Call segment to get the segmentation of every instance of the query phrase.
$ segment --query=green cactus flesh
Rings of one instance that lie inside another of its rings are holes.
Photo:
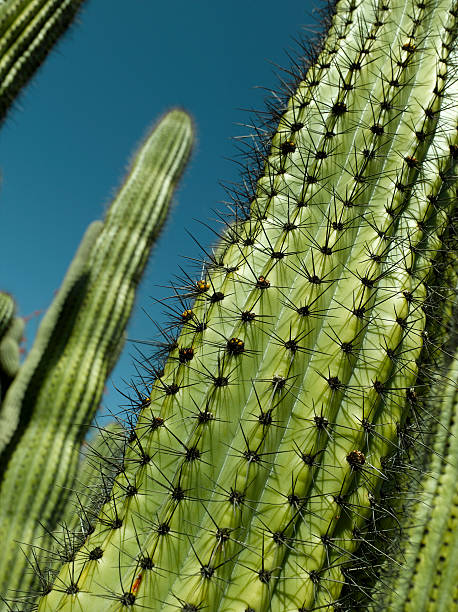
[[[191,121],[188,115],[179,109],[167,113],[148,136],[135,157],[128,175],[104,220],[93,223],[89,228],[57,296],[41,323],[34,346],[9,389],[0,411],[1,470],[0,497],[0,540],[3,546],[0,561],[0,591],[26,589],[32,576],[28,573],[25,542],[46,548],[46,531],[52,530],[68,495],[78,464],[80,444],[99,406],[106,380],[113,366],[133,304],[135,291],[153,244],[169,210],[172,193],[189,157],[193,136]]]
[[[20,356],[19,346],[24,328],[24,320],[14,316],[16,308],[14,301],[10,294],[2,291],[0,294],[0,404],[19,368]]]
[[[5,292],[0,292],[0,338],[2,338],[6,332],[12,322],[15,310],[15,305],[14,300],[11,295]]]
[[[457,608],[458,602],[458,525],[457,521],[458,489],[458,351],[445,377],[433,388],[437,398],[440,402],[433,448],[427,476],[422,479],[422,484],[413,512],[406,513],[407,520],[402,525],[405,531],[405,541],[394,568],[387,567],[382,577],[381,593],[370,609],[374,611],[409,612],[420,610],[431,612],[448,612]]]
[[[201,278],[183,280],[172,324],[182,328],[162,371],[150,364],[151,384],[138,396],[136,429],[130,429],[123,465],[94,528],[88,531],[83,545],[63,567],[52,586],[45,584],[38,610],[163,610],[239,612],[333,610],[362,541],[371,539],[371,513],[385,479],[385,461],[400,450],[402,426],[415,399],[416,378],[427,355],[426,329],[431,295],[428,284],[447,248],[448,230],[456,201],[446,188],[454,179],[457,150],[458,87],[456,82],[455,5],[448,2],[358,2],[340,0],[320,53],[283,110],[251,202],[226,229]]]
[[[25,325],[24,319],[15,316],[16,307],[13,299],[8,293],[0,292],[0,404],[7,390],[19,369],[20,363],[20,345]]]
[[[68,502],[60,519],[65,525],[66,529],[65,533],[73,539],[92,526],[92,519],[97,516],[101,504],[100,500],[109,495],[114,479],[118,473],[124,452],[125,441],[124,430],[121,424],[115,422],[103,427],[94,438],[82,445],[72,497],[73,504]],[[84,522],[78,511],[82,505],[85,509]]]
[[[0,5],[0,121],[2,121],[15,98],[19,92],[29,80],[44,60],[55,42],[71,23],[84,0],[5,0]]]
[[[9,330],[0,341],[0,369],[10,378],[14,378],[19,369],[20,363],[20,343],[23,333],[25,325],[24,320],[20,318],[15,318]]]

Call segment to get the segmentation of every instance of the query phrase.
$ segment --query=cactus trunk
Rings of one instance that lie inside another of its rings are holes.
[[[189,157],[193,134],[190,117],[181,110],[172,110],[163,118],[148,136],[135,157],[123,186],[109,209],[105,220],[93,223],[89,228],[57,296],[41,323],[34,346],[9,389],[0,410],[0,538],[3,550],[0,560],[0,592],[29,589],[34,575],[29,572],[30,544],[46,549],[70,491],[78,464],[80,445],[101,401],[104,385],[120,353],[137,286],[152,247],[168,212],[173,191]],[[40,558],[41,551],[33,553],[36,561]]]
[[[428,331],[432,316],[451,311],[448,300],[435,305],[434,286],[443,283],[442,259],[449,248],[449,228],[456,204],[453,189],[457,159],[456,5],[444,0],[429,3],[338,0],[326,40],[284,108],[251,200],[237,205],[235,221],[228,224],[201,278],[187,279],[175,289],[179,296],[171,326],[181,329],[178,339],[167,347],[169,355],[163,370],[153,362],[145,364],[152,380],[133,407],[139,422],[126,435],[128,442],[122,467],[94,528],[88,529],[83,544],[39,598],[38,610],[164,610],[238,612],[301,612],[346,606],[341,596],[343,584],[352,585],[352,568],[362,564],[357,551],[363,541],[370,545],[378,534],[372,518],[375,506],[384,506],[380,488],[389,477],[392,458],[403,453],[402,430],[416,397],[416,382],[429,363]]]
[[[45,59],[54,44],[67,29],[74,19],[84,0],[4,0],[0,5],[0,122],[2,122],[16,97]]]

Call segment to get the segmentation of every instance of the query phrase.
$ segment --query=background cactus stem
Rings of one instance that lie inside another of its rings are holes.
[[[71,24],[85,0],[4,0],[0,5],[0,123],[4,120],[5,116],[19,93],[43,62],[55,43]]]
[[[59,516],[66,505],[78,466],[80,446],[100,403],[105,382],[121,351],[137,285],[144,269],[152,246],[166,218],[173,191],[189,157],[193,138],[193,130],[189,115],[177,109],[167,113],[151,131],[135,156],[125,181],[102,222],[98,221],[90,226],[68,271],[61,288],[40,326],[35,343],[5,397],[0,414],[1,445],[0,520],[0,538],[3,544],[0,560],[0,592],[30,588],[34,577],[28,570],[27,554],[31,554],[27,544],[38,546],[33,555],[38,560],[48,546]]]

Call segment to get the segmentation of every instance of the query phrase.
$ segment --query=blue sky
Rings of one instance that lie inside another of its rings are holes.
[[[150,124],[171,106],[182,106],[193,115],[198,136],[193,157],[175,197],[175,205],[145,272],[128,329],[129,338],[147,340],[157,335],[149,317],[160,323],[165,321],[164,308],[152,300],[167,296],[166,286],[179,272],[179,266],[190,268],[183,256],[199,257],[199,250],[187,232],[207,246],[215,240],[211,233],[198,223],[198,218],[217,229],[212,210],[228,197],[218,181],[235,182],[239,176],[237,165],[230,161],[237,153],[232,137],[249,133],[247,128],[236,124],[249,123],[250,114],[242,109],[264,109],[265,89],[278,88],[272,62],[288,68],[289,62],[284,50],[294,51],[302,26],[314,26],[310,0],[212,2],[204,0],[175,0],[165,3],[143,0],[126,0],[89,0],[77,23],[55,49],[27,89],[0,132],[0,167],[2,175],[0,194],[2,233],[0,244],[1,288],[14,294],[22,317],[46,309],[61,281],[87,225],[96,218],[101,218],[123,177],[127,162]],[[107,385],[103,401],[103,411],[117,411],[122,399],[114,387],[126,388],[125,384],[135,373],[131,356],[136,354],[134,345],[129,342]],[[31,345],[40,317],[35,315],[27,326],[27,348]]]

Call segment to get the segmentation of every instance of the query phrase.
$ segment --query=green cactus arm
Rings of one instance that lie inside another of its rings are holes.
[[[12,296],[4,292],[0,292],[0,405],[12,380],[18,371],[20,363],[20,353],[19,346],[22,336],[24,328],[24,320],[15,316],[16,307]]]
[[[354,376],[348,382],[339,375],[340,383],[350,389],[360,389],[359,393],[342,392],[343,396],[337,417],[326,408],[326,402],[310,404],[320,380],[309,377],[309,384],[303,382],[307,392],[303,397],[296,391],[298,400],[304,404],[298,411],[304,420],[310,422],[308,437],[298,429],[291,428],[290,446],[279,447],[278,455],[280,466],[282,455],[289,456],[296,446],[298,479],[296,490],[301,491],[301,471],[303,478],[314,478],[314,487],[308,494],[313,498],[302,507],[302,512],[310,517],[293,530],[291,524],[291,512],[281,521],[282,512],[275,504],[274,500],[292,466],[286,463],[284,471],[275,464],[275,471],[278,475],[266,489],[266,493],[258,502],[261,508],[271,507],[259,512],[258,533],[252,528],[245,548],[237,559],[237,574],[233,574],[226,595],[229,602],[233,597],[250,603],[253,608],[266,605],[266,601],[256,599],[256,593],[249,594],[249,587],[264,592],[265,599],[270,596],[271,583],[263,585],[249,578],[255,574],[252,552],[257,539],[258,556],[262,556],[265,568],[275,576],[275,570],[281,566],[281,550],[272,540],[272,533],[281,534],[287,539],[286,526],[290,525],[294,538],[293,550],[289,552],[287,564],[281,571],[281,583],[277,587],[271,604],[273,609],[294,609],[330,605],[344,580],[340,570],[346,559],[351,561],[351,554],[359,540],[352,532],[358,525],[358,520],[353,516],[351,528],[340,528],[335,518],[342,513],[335,503],[323,504],[323,500],[332,500],[338,490],[342,497],[354,487],[356,492],[345,501],[358,510],[358,517],[362,516],[366,506],[369,510],[368,494],[362,494],[366,487],[373,496],[376,489],[373,477],[383,473],[378,459],[395,449],[396,424],[401,421],[400,414],[402,390],[414,381],[415,368],[411,366],[411,372],[402,372],[397,382],[395,377],[394,358],[387,359],[386,348],[394,353],[395,348],[401,351],[403,359],[414,364],[419,351],[422,326],[415,325],[407,318],[406,327],[413,341],[412,357],[408,360],[407,337],[403,339],[396,321],[402,314],[402,303],[394,299],[397,286],[400,294],[409,290],[410,282],[403,287],[400,266],[395,265],[397,280],[388,273],[384,281],[387,291],[380,287],[376,295],[382,306],[373,305],[372,322],[368,322],[360,352],[362,362],[359,367],[354,366]],[[402,224],[402,214],[399,219],[400,235],[409,236],[409,245],[403,245],[404,252],[394,249],[385,267],[389,271],[395,261],[406,261],[410,256],[410,249],[420,237],[418,232],[414,236],[406,231],[409,216],[413,222],[424,214],[416,205],[414,194],[406,211],[408,217]],[[313,420],[323,412],[333,433],[321,434],[323,438],[330,437],[326,451],[327,464],[323,465],[322,485],[317,479],[318,466],[314,471],[313,466],[321,462],[314,458],[321,452],[321,445],[316,444]],[[345,473],[345,466],[352,448],[362,452],[367,459],[363,477],[365,484],[361,487],[356,486],[358,476],[348,469],[347,484],[336,469],[336,459],[340,456],[341,470]],[[321,372],[338,369],[337,355],[328,361],[329,352],[322,343],[324,360],[314,359],[319,365],[315,370]],[[378,382],[383,403],[382,419],[389,422],[377,424],[377,401],[373,390],[374,382]],[[378,434],[370,445],[362,441],[370,435],[361,428],[367,414],[372,418],[366,427],[372,426]],[[339,328],[338,320],[333,323],[334,339],[345,338],[345,328]],[[380,321],[394,322],[391,340],[387,324],[384,333]],[[375,353],[382,337],[386,347],[377,360]],[[262,529],[266,541],[261,552],[259,545],[259,533]],[[335,298],[337,303],[344,303],[345,291]],[[308,468],[300,468],[300,459],[311,462]],[[383,453],[380,440],[388,441],[388,448]],[[421,286],[417,286],[414,296],[417,300],[421,295]],[[204,558],[199,545],[196,545],[196,556]],[[343,439],[335,433],[336,428],[346,434]],[[310,407],[308,419],[305,411],[306,401]],[[398,147],[395,137],[392,142],[394,150]],[[339,309],[335,307],[329,310],[337,315]],[[444,151],[448,154],[448,143],[444,142]],[[333,545],[337,549],[334,556],[331,552]],[[325,540],[320,543],[319,533]],[[391,392],[393,401],[388,401]],[[390,302],[394,311],[389,310]],[[321,559],[317,557],[321,549]],[[311,576],[306,581],[303,576]],[[182,592],[178,587],[174,592]],[[343,486],[338,487],[339,479]],[[296,583],[297,593],[293,592]],[[246,585],[244,592],[241,585]]]
[[[9,458],[7,449],[16,431],[20,434],[24,428],[33,410],[33,399],[31,402],[31,388],[36,390],[38,384],[34,377],[39,380],[43,375],[43,371],[49,367],[45,357],[47,349],[52,350],[55,345],[56,327],[58,323],[71,323],[72,319],[68,313],[76,307],[76,298],[87,279],[89,255],[103,227],[102,222],[98,221],[90,225],[78,249],[52,305],[47,312],[38,330],[36,339],[22,368],[20,374],[11,388],[0,410],[0,456],[3,466],[8,462]],[[25,423],[20,428],[21,418]]]
[[[450,248],[446,217],[456,206],[455,198],[440,198],[443,186],[455,180],[458,93],[455,70],[456,5],[443,0],[427,5],[420,3],[355,2],[340,0],[323,49],[283,112],[252,201],[234,224],[227,227],[203,277],[177,287],[183,312],[176,311],[174,321],[183,328],[177,342],[170,345],[168,361],[137,407],[143,408],[110,499],[103,507],[94,530],[69,564],[64,565],[52,590],[39,600],[39,610],[135,609],[236,612],[299,611],[337,607],[347,568],[355,561],[362,530],[370,521],[371,505],[388,473],[385,460],[401,449],[399,431],[408,414],[419,370],[427,366],[430,280],[442,252]],[[450,310],[446,300],[437,307]]]
[[[84,0],[8,0],[0,5],[0,123],[4,118],[19,92],[27,83],[45,59],[54,44],[73,21]]]
[[[17,317],[16,316],[10,327],[4,336],[0,341],[0,368],[11,380],[15,376],[19,369],[20,363],[20,350],[19,345],[22,338],[25,326],[24,319]]]
[[[0,338],[2,337],[9,327],[14,316],[15,309],[15,305],[14,300],[11,295],[5,292],[0,292]]]
[[[28,589],[32,576],[24,576],[27,561],[17,542],[35,543],[40,531],[39,522],[50,530],[66,499],[65,487],[70,487],[78,461],[78,448],[100,402],[107,374],[112,366],[113,355],[123,338],[123,333],[133,305],[134,292],[146,263],[153,242],[164,220],[174,188],[189,157],[193,134],[191,121],[188,115],[179,109],[166,114],[146,139],[135,158],[125,181],[107,214],[101,230],[91,245],[83,244],[85,254],[75,272],[70,268],[70,293],[64,288],[64,294],[42,322],[36,350],[32,349],[20,373],[9,390],[3,406],[2,430],[14,431],[10,423],[20,417],[20,425],[5,451],[4,470],[0,491],[0,537],[5,546],[0,562],[0,592]]]

